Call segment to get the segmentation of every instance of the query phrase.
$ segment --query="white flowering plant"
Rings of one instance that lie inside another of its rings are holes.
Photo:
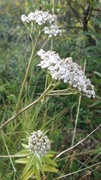
[[[34,27],[37,27],[41,29],[44,33],[45,35],[46,33],[49,37],[56,36],[59,34],[61,35],[61,33],[62,33],[57,24],[57,19],[56,15],[49,14],[48,12],[45,12],[37,10],[34,12],[32,12],[27,15],[29,16],[24,15],[24,13],[21,17],[21,21],[22,19],[23,23],[27,24],[31,24],[33,26],[34,23]]]
[[[22,14],[21,19],[27,29],[28,30],[32,45],[32,49],[25,75],[19,95],[15,113],[12,117],[2,124],[1,129],[8,123],[12,121],[22,113],[33,106],[37,103],[40,102],[40,103],[44,101],[45,97],[64,95],[65,96],[72,94],[79,94],[79,100],[76,119],[75,122],[75,126],[72,141],[72,147],[73,147],[75,136],[78,118],[81,98],[82,95],[90,98],[94,98],[95,96],[94,86],[92,85],[90,80],[86,76],[84,72],[81,67],[77,64],[73,62],[72,57],[68,57],[64,59],[61,58],[58,53],[52,50],[52,45],[50,48],[51,50],[45,51],[45,47],[49,40],[52,41],[55,36],[62,35],[61,29],[59,29],[56,15],[52,15],[47,12],[37,10],[34,12],[32,12],[27,15]],[[47,136],[40,130],[39,130],[32,133],[28,140],[28,144],[23,146],[24,150],[21,151],[13,157],[21,157],[15,161],[18,163],[25,164],[25,167],[23,171],[21,176],[21,180],[26,180],[31,178],[41,180],[41,176],[45,176],[45,171],[57,173],[58,169],[57,170],[57,165],[54,159],[51,159],[54,155],[53,151],[49,150],[51,149],[50,142]],[[32,62],[36,57],[42,59],[38,64],[37,62],[37,67],[42,68],[46,74],[45,88],[42,94],[35,100],[31,103],[19,111],[20,102],[21,104],[21,99],[27,80]],[[67,88],[63,89],[59,89],[59,84],[65,84]],[[40,48],[40,41],[41,37],[43,42],[42,46]],[[42,37],[45,36],[45,38]],[[49,81],[48,79],[49,76]]]
[[[22,144],[22,145],[24,149],[13,156],[20,158],[15,161],[16,163],[25,164],[25,168],[23,170],[22,174],[20,178],[22,180],[26,180],[30,178],[36,178],[37,180],[41,180],[42,177],[45,177],[45,172],[54,172],[54,173],[58,172],[57,166],[56,162],[51,158],[55,155],[55,152],[51,151],[51,145],[50,141],[46,135],[46,131],[45,134],[43,131],[39,130],[38,131],[34,131],[28,139],[28,144]]]

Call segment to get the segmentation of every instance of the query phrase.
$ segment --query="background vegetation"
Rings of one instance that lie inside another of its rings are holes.
[[[27,31],[22,23],[20,18],[22,14],[26,14],[37,9],[57,14],[59,25],[63,31],[63,37],[57,37],[53,42],[53,49],[59,53],[61,57],[72,56],[74,61],[83,66],[85,59],[87,60],[86,69],[86,74],[88,78],[90,78],[95,87],[96,95],[96,99],[89,99],[85,97],[82,97],[79,117],[76,135],[75,143],[77,143],[100,125],[101,121],[101,2],[97,0],[80,0],[58,0],[54,1],[46,0],[41,1],[39,0],[19,0],[15,1],[11,0],[5,0],[0,2],[0,123],[1,125],[14,114],[15,109],[19,94],[31,51],[30,39]],[[34,130],[42,129],[49,130],[48,133],[49,138],[53,140],[52,149],[57,152],[57,154],[71,146],[72,137],[77,109],[78,96],[73,95],[71,96],[51,97],[50,99],[29,109],[23,113],[13,121],[8,124],[1,130],[0,137],[0,155],[14,154],[20,150],[21,150],[21,142],[26,139],[27,133],[31,133]],[[100,128],[82,143],[72,150],[64,154],[58,159],[56,161],[58,165],[59,171],[57,174],[51,173],[46,175],[46,179],[51,180],[57,178],[62,175],[67,174],[68,177],[61,177],[61,179],[76,180],[80,179],[93,180],[100,180],[101,178],[101,154],[101,131]],[[37,67],[38,61],[37,58],[32,64],[25,87],[19,109],[21,109],[33,101],[43,92],[44,86],[45,74]],[[15,164],[13,158],[12,161],[8,158],[0,158],[0,176],[1,180],[18,180],[23,168],[23,166]],[[78,171],[76,174],[68,175],[70,173],[74,172]],[[79,170],[85,168],[84,171],[79,172]],[[11,166],[13,162],[15,167]],[[42,44],[41,39],[39,44]],[[88,168],[93,165],[94,167]],[[16,167],[16,172],[14,171]]]

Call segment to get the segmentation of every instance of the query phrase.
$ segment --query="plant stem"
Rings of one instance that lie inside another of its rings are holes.
[[[42,100],[43,97],[50,91],[51,91],[50,88],[52,86],[52,82],[47,88],[41,95],[40,97],[33,102],[29,104],[29,105],[22,109],[10,118],[0,126],[0,130],[7,124],[17,117],[22,113],[28,109],[33,106],[41,100]]]
[[[77,126],[79,114],[81,101],[81,94],[79,97],[78,104],[76,117],[74,130],[73,135],[71,146],[75,145],[74,144],[75,137],[76,133]],[[83,71],[85,74],[86,63],[86,59],[85,59]]]
[[[22,86],[19,94],[18,101],[16,107],[16,111],[17,113],[18,109],[22,95],[26,82],[30,68],[33,58],[35,51],[38,40],[40,33],[40,31],[36,39],[35,45],[34,45],[32,37],[31,36],[32,46],[32,50],[29,61],[26,71],[24,79],[22,83]]]
[[[88,138],[101,127],[101,124],[89,134],[84,138],[81,140],[76,144],[65,150],[58,154],[55,159],[59,157],[63,154],[68,152],[69,151],[73,149],[83,142]]]
[[[10,155],[9,150],[5,141],[3,131],[1,131],[1,133],[3,140],[5,146],[10,160],[12,166],[14,171],[14,173],[16,173],[16,169],[13,163],[12,159]]]
[[[101,164],[101,160],[100,162],[94,164],[85,168],[75,171],[66,175],[61,176],[53,180],[62,179],[66,177],[70,176],[74,174],[76,174],[80,172],[84,171],[88,169],[92,169],[90,168],[97,166]]]
[[[71,147],[72,145],[73,147],[75,138],[77,126],[79,114],[81,101],[81,96],[80,94],[78,104],[76,117],[74,130],[73,135]]]

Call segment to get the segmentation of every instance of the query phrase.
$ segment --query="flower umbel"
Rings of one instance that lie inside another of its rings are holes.
[[[23,22],[27,21],[25,22],[29,22],[36,21],[34,22],[38,23],[38,25],[42,25],[48,22],[48,23],[53,24],[51,23],[56,23],[57,22],[57,18],[56,15],[48,14],[50,13],[46,12],[37,10],[34,12],[32,12],[27,15],[29,16],[24,15],[24,13],[21,17],[21,19]]]
[[[49,34],[49,37],[56,36],[59,34],[60,36],[62,33],[60,29],[59,29],[57,25],[53,24],[51,25],[49,26],[51,27],[44,27],[44,32],[45,34]]]
[[[39,25],[39,26],[44,25],[44,29],[43,30],[44,34],[48,34],[50,36],[48,37],[57,36],[59,34],[60,36],[62,32],[57,25],[57,16],[55,15],[50,14],[47,12],[37,10],[34,12],[32,12],[27,15],[29,16],[27,16],[23,14],[21,17],[22,22],[26,23],[35,22]]]
[[[30,137],[29,136],[29,141],[28,146],[30,150],[31,150],[36,154],[40,156],[43,156],[47,154],[50,149],[50,142],[47,136],[45,135],[44,134],[41,130],[37,130],[39,131],[34,131]]]
[[[40,56],[42,60],[38,65],[39,66],[44,69],[48,69],[50,74],[52,77],[52,79],[62,81],[65,83],[67,83],[73,87],[73,88],[77,88],[78,91],[84,93],[87,97],[91,98],[92,96],[94,99],[95,95],[94,86],[92,85],[90,80],[85,76],[83,71],[82,71],[81,67],[72,61],[72,57],[69,57],[65,59],[61,59],[58,53],[56,53],[53,51],[49,51],[45,52],[42,48],[41,50],[37,52],[38,56]]]

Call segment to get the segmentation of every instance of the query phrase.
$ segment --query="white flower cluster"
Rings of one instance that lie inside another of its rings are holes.
[[[40,130],[33,132],[31,136],[29,137],[29,141],[28,146],[30,150],[31,150],[36,154],[40,156],[43,156],[47,154],[50,149],[50,142],[47,136],[43,134],[44,133]]]
[[[56,36],[59,34],[61,35],[62,33],[63,32],[59,29],[57,25],[53,24],[51,25],[49,26],[51,27],[46,26],[45,28],[44,26],[44,32],[45,34],[49,34],[49,37]]]
[[[48,69],[50,74],[51,74],[52,78],[52,79],[62,81],[65,83],[67,83],[73,87],[73,88],[77,88],[77,90],[83,93],[88,97],[90,98],[93,97],[94,99],[95,95],[94,86],[92,85],[90,80],[85,76],[83,71],[82,70],[80,66],[73,62],[71,57],[69,57],[65,59],[62,60],[58,54],[53,51],[48,51],[46,52],[42,49],[37,52],[38,56],[40,56],[42,60],[38,65],[39,66],[44,69]]]
[[[37,10],[34,12],[32,12],[27,15],[29,16],[24,15],[24,13],[21,17],[21,19],[23,22],[27,22],[27,23],[31,22],[35,22],[39,25],[43,25],[45,24],[49,26],[45,26],[43,30],[45,34],[47,34],[50,36],[48,37],[57,36],[59,33],[61,36],[62,31],[60,30],[59,29],[57,25],[57,19],[56,15],[48,14],[50,13],[46,12]]]

